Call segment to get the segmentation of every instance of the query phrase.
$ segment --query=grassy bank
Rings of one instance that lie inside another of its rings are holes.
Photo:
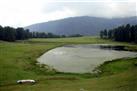
[[[42,67],[37,67],[39,66],[35,64],[36,62],[36,58],[37,58],[45,52],[53,48],[67,44],[82,44],[93,43],[91,44],[100,43],[107,43],[119,45],[123,45],[127,46],[126,49],[129,50],[136,51],[137,49],[137,45],[133,44],[114,42],[110,40],[105,40],[93,37],[82,37],[78,38],[65,38],[55,39],[57,38],[49,39],[31,39],[27,41],[21,41],[13,43],[5,42],[0,42],[0,91],[8,91],[6,90],[15,91],[66,91],[79,91],[83,90],[88,91],[136,91],[137,89],[137,58],[121,59],[116,60],[111,62],[106,62],[98,68],[100,69],[102,73],[94,75],[90,74],[77,74],[61,73],[57,73],[54,71],[49,71],[49,70]],[[18,79],[34,79],[38,80],[38,83],[34,85],[27,84],[21,85],[16,84],[16,80],[20,80]]]

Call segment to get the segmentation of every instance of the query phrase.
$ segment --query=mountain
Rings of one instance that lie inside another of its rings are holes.
[[[120,18],[111,18],[113,19],[104,18],[92,17],[86,16],[82,16],[80,17],[72,17],[58,20],[52,21],[41,23],[34,24],[26,27],[24,28],[30,29],[30,31],[46,32],[50,32],[55,34],[62,35],[64,34],[65,35],[79,34],[86,35],[95,35],[99,34],[99,31],[105,29],[110,29],[121,25],[128,24],[128,23],[131,24],[137,24],[137,17]]]

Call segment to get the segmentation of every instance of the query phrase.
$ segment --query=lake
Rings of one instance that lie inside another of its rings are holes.
[[[92,73],[95,68],[106,61],[107,61],[120,58],[127,57],[135,57],[137,56],[137,52],[134,52],[124,51],[124,46],[115,46],[108,44],[79,44],[77,45],[68,45],[61,47],[56,48],[51,50],[47,52],[37,59],[39,63],[46,64],[60,72],[80,73]]]

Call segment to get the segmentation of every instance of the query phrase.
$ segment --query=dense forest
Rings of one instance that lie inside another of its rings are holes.
[[[133,25],[127,24],[128,25],[123,25],[113,29],[107,30],[107,29],[100,31],[100,37],[103,38],[111,39],[116,41],[127,42],[132,42],[137,43],[137,25]]]
[[[9,41],[23,40],[31,38],[51,38],[62,37],[60,36],[58,36],[51,33],[46,33],[42,32],[44,33],[36,32],[31,32],[27,29],[21,28],[22,27],[16,28],[10,27],[8,26],[4,27],[0,26],[0,40]],[[65,37],[65,36],[61,36],[63,37]]]
[[[21,40],[28,39],[30,37],[30,33],[28,29],[24,30],[26,29],[20,28],[16,28],[16,29],[8,26],[4,27],[0,26],[0,40],[9,41]]]
[[[57,38],[72,37],[79,37],[83,36],[79,34],[75,34],[70,36],[60,35],[56,35],[52,33],[38,32],[30,32],[29,29],[25,29],[21,27],[17,28],[15,28],[8,26],[4,27],[0,26],[0,40],[7,41],[12,41],[10,42],[18,40],[23,40],[31,38]]]

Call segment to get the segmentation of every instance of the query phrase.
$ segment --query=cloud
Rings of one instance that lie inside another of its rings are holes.
[[[117,17],[122,17],[137,16],[137,4],[136,0],[95,0],[57,0],[59,1],[55,0],[0,0],[0,24],[4,26],[7,25],[16,27],[21,26],[26,26],[35,23],[44,22],[52,20],[60,19],[68,17],[79,16],[84,16],[84,15],[100,17],[112,18]]]
[[[70,2],[68,3],[65,2],[61,3],[56,3],[49,5],[53,8],[51,8],[47,11],[45,9],[45,13],[46,12],[53,11],[51,12],[62,10],[62,8],[66,7],[67,8],[71,10],[77,14],[77,16],[86,15],[94,16],[103,17],[111,18],[114,17],[120,17],[135,16],[136,14],[136,3],[132,2]]]

